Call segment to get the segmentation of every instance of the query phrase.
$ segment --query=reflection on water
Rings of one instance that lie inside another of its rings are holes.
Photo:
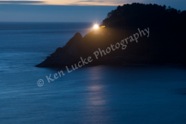
[[[101,80],[103,77],[102,73],[104,73],[104,70],[101,69],[104,69],[100,66],[99,66],[95,68],[90,68],[89,71],[90,76],[89,77],[91,82],[89,82],[89,84],[88,89],[90,93],[89,92],[87,99],[88,97],[88,103],[91,105],[105,105],[106,103],[105,92],[105,88],[103,80]]]
[[[104,90],[102,86],[98,84],[94,84],[96,85],[92,85],[88,88],[90,88],[90,92],[92,92],[88,95],[87,99],[88,97],[88,103],[91,105],[105,105],[106,104],[106,100],[104,94],[105,96],[104,91]]]
[[[109,120],[107,115],[108,107],[108,102],[107,104],[108,99],[107,96],[106,81],[105,81],[103,76],[104,76],[105,71],[104,67],[100,66],[96,66],[98,67],[91,67],[87,69],[88,79],[86,83],[87,83],[87,89],[88,93],[86,95],[86,99],[85,99],[86,104],[84,109],[85,109],[84,117],[82,118],[83,122],[84,123],[99,124],[108,124]]]
[[[38,88],[35,83],[36,79],[45,74],[53,73],[54,70],[35,68],[37,69],[27,68],[31,70],[27,72],[12,73],[4,75],[1,81],[0,86],[1,95],[0,100],[0,124],[10,124],[16,120],[15,124],[25,123],[30,124],[35,124],[36,120],[40,124],[53,124],[51,123],[59,124],[63,123],[72,124],[123,124],[123,123],[130,124],[135,124],[139,122],[143,122],[143,124],[156,124],[158,123],[163,124],[175,121],[179,124],[185,124],[185,117],[186,101],[185,96],[176,92],[178,89],[186,87],[185,80],[186,82],[185,71],[173,69],[154,69],[153,73],[151,69],[147,69],[143,68],[139,69],[129,68],[113,68],[101,66],[93,67],[83,68],[63,77],[50,84],[46,84],[43,88]],[[165,72],[167,76],[162,77]],[[155,117],[156,121],[153,121]],[[169,118],[174,117],[176,118]]]

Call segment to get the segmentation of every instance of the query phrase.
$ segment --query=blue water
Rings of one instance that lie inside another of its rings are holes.
[[[71,73],[66,73],[66,75],[50,83],[47,83],[46,76],[58,72],[58,70],[43,68],[36,68],[34,66],[43,60],[58,47],[63,45],[78,31],[84,34],[92,24],[84,23],[47,23],[43,24],[39,23],[1,23],[0,26],[0,124],[78,124],[158,124],[186,124],[186,70],[181,68],[165,67],[116,67],[100,66],[84,68],[78,70]],[[43,87],[37,87],[37,79],[42,79],[45,81]]]

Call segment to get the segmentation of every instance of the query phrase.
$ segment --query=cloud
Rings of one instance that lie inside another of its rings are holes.
[[[72,4],[85,5],[120,5],[124,3],[119,0],[75,0],[77,1]]]
[[[0,4],[40,4],[45,3],[43,1],[31,0],[0,0]]]
[[[139,3],[155,3],[157,4],[170,6],[181,9],[181,10],[185,10],[186,8],[186,1],[184,0],[175,0],[177,1],[171,0],[173,1],[167,0],[0,0],[0,3],[4,3],[17,4],[34,4],[51,5],[87,5],[92,6],[90,5],[97,6],[95,5],[104,6],[114,6],[121,5],[129,3],[134,3],[132,2]]]

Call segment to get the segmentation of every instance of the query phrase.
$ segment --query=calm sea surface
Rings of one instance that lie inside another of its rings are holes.
[[[42,61],[58,47],[60,46],[64,46],[69,39],[77,32],[79,31],[84,34],[87,32],[91,24],[85,23],[0,23],[0,124],[186,124],[186,70],[180,68],[160,67],[127,67],[123,68],[119,67],[114,67],[100,66],[84,68],[65,75],[51,83],[47,83],[45,76],[56,73],[58,70],[43,68],[36,68],[34,66]],[[45,82],[43,87],[37,87],[37,79],[44,79]]]

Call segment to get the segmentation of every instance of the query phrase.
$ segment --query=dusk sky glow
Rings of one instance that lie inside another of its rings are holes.
[[[31,4],[35,3],[40,4],[57,5],[96,5],[113,6],[122,5],[122,4],[138,2],[139,3],[155,3],[165,5],[163,4],[170,6],[177,7],[181,9],[185,9],[185,7],[186,1],[184,0],[178,0],[174,1],[166,0],[0,0],[0,3],[28,3],[26,4],[31,3]]]
[[[114,9],[119,5],[134,3],[134,2],[139,3],[154,3],[162,5],[170,6],[177,9],[182,10],[186,10],[186,1],[184,0],[171,1],[169,0],[0,0],[0,22],[99,22],[105,18],[108,12],[109,12]]]

